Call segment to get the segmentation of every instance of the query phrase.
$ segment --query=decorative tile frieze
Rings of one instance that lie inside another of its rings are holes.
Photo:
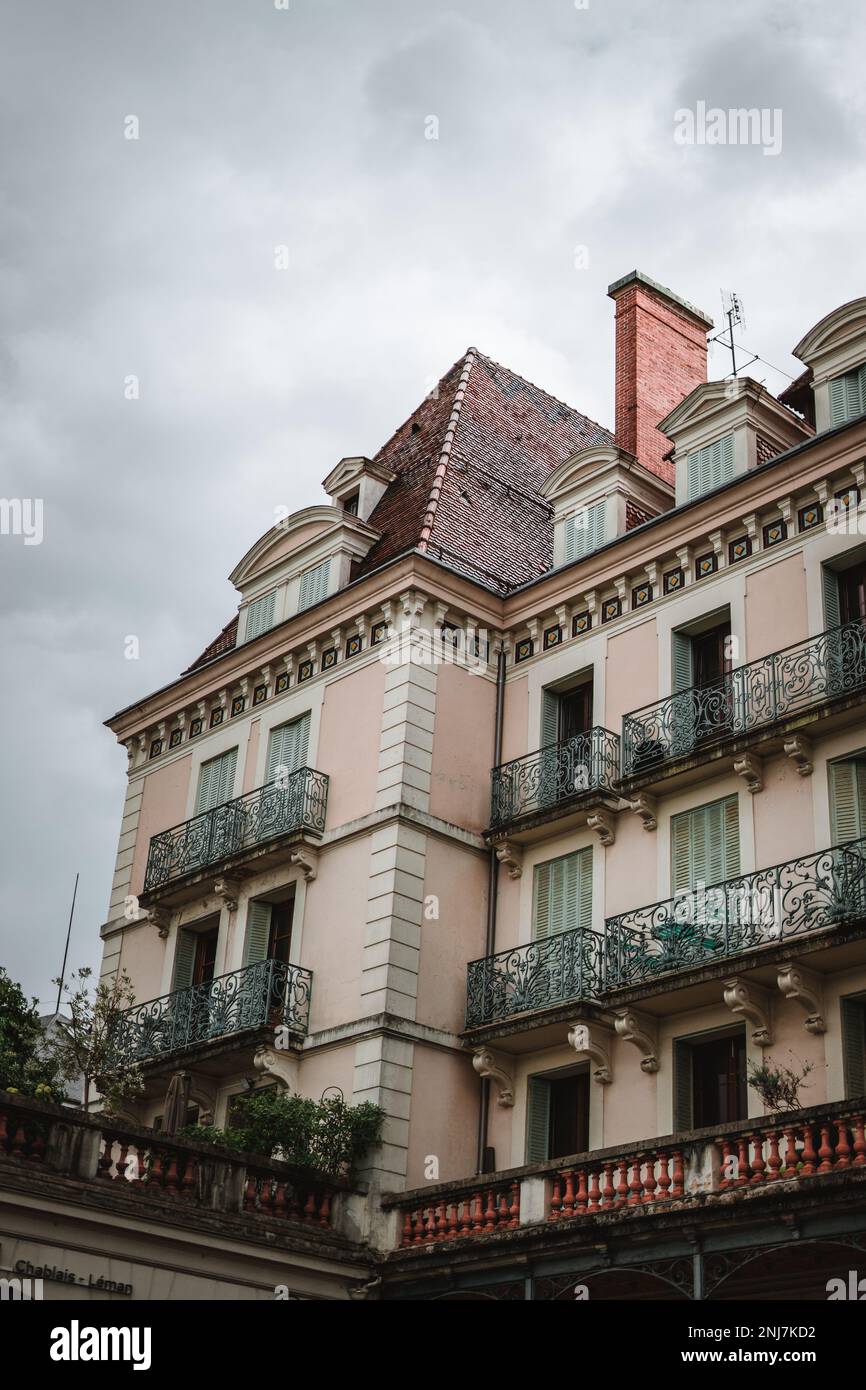
[[[543,636],[543,648],[545,651],[561,644],[562,640],[562,628],[558,625],[545,629]]]
[[[663,573],[663,594],[666,595],[678,591],[684,587],[684,572],[680,567]]]
[[[747,535],[743,535],[738,537],[730,542],[728,551],[729,563],[732,564],[749,557],[752,553],[752,543],[751,538]]]
[[[653,592],[652,585],[647,582],[635,586],[632,591],[631,604],[632,609],[636,609],[644,606],[652,601],[653,597]]]
[[[519,663],[532,657],[534,649],[532,639],[528,637],[522,639],[515,644],[515,662]]]
[[[763,544],[765,549],[782,542],[787,538],[787,525],[784,519],[780,518],[767,524],[763,527]]]
[[[815,502],[806,505],[798,510],[798,530],[801,532],[806,531],[820,524],[823,519],[823,511],[820,502]]]
[[[696,579],[700,580],[716,573],[718,569],[718,558],[715,552],[703,554],[696,559],[695,566]]]
[[[572,622],[572,636],[580,636],[590,631],[592,626],[592,615],[587,609],[574,615]]]

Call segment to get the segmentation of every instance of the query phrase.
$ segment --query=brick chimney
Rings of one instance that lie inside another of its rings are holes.
[[[663,456],[671,450],[671,442],[657,428],[658,422],[696,386],[707,379],[706,333],[714,326],[711,319],[700,310],[637,270],[610,284],[608,293],[616,304],[615,431],[616,444],[632,454],[653,474],[674,485],[674,467]]]

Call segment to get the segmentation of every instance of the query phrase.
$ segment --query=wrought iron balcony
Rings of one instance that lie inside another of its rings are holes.
[[[623,778],[638,775],[699,752],[727,739],[749,735],[829,701],[866,690],[866,624],[855,620],[740,667],[718,682],[692,687],[625,715],[623,722]]]
[[[470,962],[467,971],[466,1027],[471,1028],[501,1021],[519,1013],[540,1010],[559,1003],[597,999],[601,984],[603,937],[582,927]]]
[[[546,746],[535,752],[494,768],[492,774],[491,830],[501,830],[525,818],[560,808],[589,792],[606,792],[614,795],[614,783],[620,775],[620,738],[599,725],[583,734]]]
[[[151,838],[144,887],[147,891],[285,835],[303,832],[319,836],[324,832],[329,778],[306,766],[285,778],[218,806]]]
[[[612,917],[605,923],[604,980],[606,989],[645,983],[665,974],[740,955],[755,948],[781,943],[827,927],[852,924],[866,918],[866,839],[859,839]]]
[[[285,1025],[292,1033],[305,1034],[308,1026],[312,973],[301,967],[273,960],[265,960],[214,979],[132,1007],[120,1016],[114,1041],[115,1054],[127,1063],[141,1063],[163,1055],[268,1025]]]

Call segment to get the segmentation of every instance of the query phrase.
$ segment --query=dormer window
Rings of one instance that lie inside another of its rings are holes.
[[[360,493],[357,491],[343,501],[343,510],[348,514],[354,516],[358,515]]]
[[[327,595],[329,586],[331,563],[329,559],[320,564],[303,572],[300,577],[298,612],[303,611],[324,599]]]
[[[607,497],[583,507],[576,513],[565,520],[564,527],[564,564],[579,559],[597,549],[605,543],[608,537],[607,516]]]
[[[866,413],[866,363],[860,366],[833,378],[829,381],[830,427],[844,424]]]
[[[733,431],[710,444],[687,454],[687,500],[691,501],[730,480],[734,475],[734,436]]]
[[[249,641],[271,628],[274,624],[276,589],[253,601],[247,609],[245,640]]]

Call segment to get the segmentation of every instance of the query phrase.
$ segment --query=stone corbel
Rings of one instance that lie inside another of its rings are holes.
[[[132,739],[127,739],[124,744],[127,754],[127,772],[131,771],[135,763],[136,749],[135,741]]]
[[[620,610],[623,614],[629,611],[630,605],[630,592],[627,581],[625,577],[618,577],[614,581],[618,599],[620,604]]]
[[[716,556],[718,570],[725,568],[727,561],[727,553],[724,543],[724,539],[722,530],[717,530],[709,534],[708,538],[713,547],[713,550]]]
[[[282,659],[284,667],[284,673],[288,679],[288,685],[291,685],[294,666],[294,654],[290,652],[283,655]]]
[[[613,1079],[613,1072],[609,1044],[609,1035],[595,1024],[591,1025],[581,1023],[573,1026],[568,1033],[568,1042],[575,1052],[585,1054],[589,1057],[593,1065],[593,1077],[596,1082],[603,1085],[610,1084]]]
[[[654,831],[657,827],[657,801],[651,796],[641,792],[637,797],[630,800],[629,805],[633,812],[639,816],[643,823],[643,828],[648,831]]]
[[[725,982],[723,988],[724,1003],[733,1014],[746,1020],[751,1026],[751,1036],[753,1043],[762,1048],[772,1045],[773,1037],[769,1022],[767,998],[765,992],[757,987],[747,987],[743,981],[735,978]],[[762,996],[761,1003],[757,998],[753,998],[753,992],[758,993]]]
[[[607,847],[615,842],[615,817],[609,811],[599,810],[588,817],[587,826],[597,834],[602,845]]]
[[[240,885],[240,880],[235,878],[219,878],[214,882],[213,891],[216,896],[221,899],[229,913],[233,914],[237,910]]]
[[[495,853],[498,861],[506,866],[510,879],[517,879],[522,876],[523,868],[523,852],[521,848],[509,841],[504,841],[495,846]]]
[[[598,611],[598,594],[597,590],[590,590],[583,595],[583,605],[590,616],[593,628],[595,628]]]
[[[498,1089],[497,1104],[502,1107],[514,1107],[514,1082],[513,1073],[505,1058],[499,1053],[487,1048],[481,1048],[475,1051],[472,1060],[473,1067],[479,1076],[493,1081]]]
[[[312,846],[302,845],[290,853],[290,865],[301,868],[306,883],[317,878],[318,866],[318,851]]]
[[[733,771],[745,780],[748,790],[752,795],[763,790],[763,764],[760,757],[750,754],[745,754],[733,760]]]
[[[822,509],[822,514],[825,513],[827,504],[830,496],[830,485],[826,479],[822,479],[816,481],[813,485],[815,492]]]
[[[331,631],[331,639],[333,647],[337,654],[337,661],[341,660],[342,652],[342,627],[337,627]]]
[[[400,602],[402,606],[404,615],[412,629],[417,626],[428,601],[428,595],[412,588],[400,595]]]
[[[367,615],[361,612],[354,620],[357,627],[358,634],[362,641],[362,643],[366,642],[367,630]]]
[[[255,1069],[265,1077],[270,1077],[286,1086],[288,1090],[295,1092],[298,1088],[299,1058],[287,1052],[268,1047],[259,1047],[254,1055],[253,1062]]]
[[[762,547],[762,533],[758,523],[757,513],[752,513],[742,518],[742,523],[751,542],[753,552],[760,550]]]
[[[683,573],[683,581],[684,587],[690,585],[693,579],[692,570],[692,549],[690,545],[686,545],[676,549],[676,554]]]
[[[203,725],[206,725],[208,711],[206,700],[199,700],[196,704],[196,716],[201,720]]]
[[[652,590],[654,598],[659,596],[659,565],[657,561],[650,561],[644,567],[647,580]]]
[[[158,934],[161,939],[165,939],[168,937],[170,928],[170,914],[166,909],[159,907],[153,907],[147,910],[147,921],[158,929]]]
[[[642,1015],[628,1009],[616,1010],[614,1026],[617,1035],[625,1041],[632,1043],[643,1054],[640,1064],[641,1070],[648,1075],[659,1071],[659,1061],[657,1051],[656,1028],[653,1023]]]
[[[822,1010],[822,994],[820,981],[816,975],[791,963],[779,964],[777,978],[778,988],[786,999],[794,1000],[800,1004],[806,1013],[805,1026],[806,1031],[813,1034],[822,1034],[826,1032],[826,1025]]]
[[[785,740],[783,746],[786,756],[796,765],[798,773],[801,777],[809,776],[813,773],[812,746],[810,740],[803,735],[796,735]]]
[[[307,644],[307,659],[315,666],[318,660],[318,641],[314,640]]]
[[[563,640],[568,640],[571,635],[571,627],[572,605],[567,602],[556,607],[555,614],[557,622],[563,633]]]
[[[789,530],[793,524],[794,516],[793,498],[789,495],[779,499],[777,505],[784,521]]]

